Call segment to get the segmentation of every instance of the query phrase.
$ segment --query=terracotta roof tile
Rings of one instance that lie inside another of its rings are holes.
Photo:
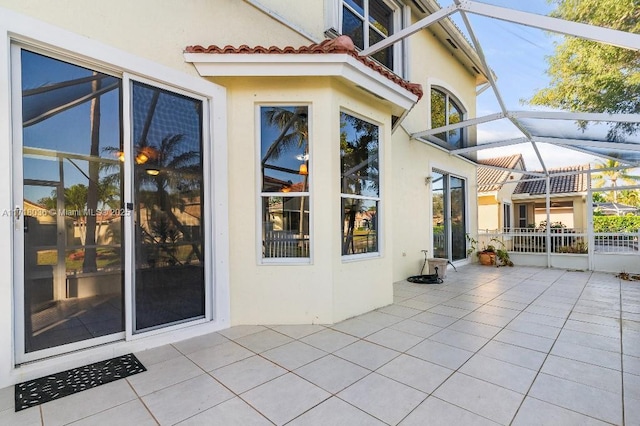
[[[510,172],[506,171],[483,167],[481,165],[486,165],[505,168],[514,169],[522,159],[522,154],[516,154],[511,156],[483,159],[478,160],[479,166],[477,172],[478,192],[486,192],[497,191],[501,189],[502,185],[496,182],[502,182],[509,178]],[[524,164],[522,161],[522,166],[524,170]]]
[[[198,45],[186,47],[185,53],[231,54],[347,54],[415,95],[420,99],[423,95],[423,90],[420,84],[408,82],[373,59],[367,57],[359,56],[355,47],[350,37],[343,35],[333,39],[328,39],[318,44],[314,44],[297,48],[290,46],[282,48],[275,46],[266,47],[262,46],[249,47],[248,45],[242,45],[238,47],[234,47],[229,45],[222,47],[212,45],[205,47]]]
[[[587,180],[585,174],[577,174],[557,176],[553,176],[553,174],[576,171],[588,170],[590,165],[580,165],[578,166],[573,166],[553,169],[549,169],[550,177],[550,194],[559,194],[581,192],[587,192]],[[545,179],[535,180],[536,181],[519,182],[513,194],[519,194],[542,195],[546,193],[545,184]],[[533,179],[537,176],[529,175],[525,175],[522,179]]]

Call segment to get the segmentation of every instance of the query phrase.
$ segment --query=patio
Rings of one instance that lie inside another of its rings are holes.
[[[0,424],[21,425],[120,425],[171,424],[194,425],[331,425],[426,425],[552,424],[571,425],[601,424],[640,425],[640,283],[621,281],[612,274],[527,267],[495,268],[472,265],[449,272],[443,285],[395,284],[395,304],[331,326],[241,326],[136,354],[149,371],[14,414],[13,387],[0,390]]]

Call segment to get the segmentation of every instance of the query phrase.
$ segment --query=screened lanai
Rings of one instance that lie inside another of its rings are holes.
[[[552,83],[548,70],[558,45],[581,39],[605,46],[612,52],[629,52],[634,65],[640,61],[640,34],[551,17],[554,5],[545,1],[465,0],[443,0],[439,3],[426,1],[414,2],[423,6],[427,15],[419,21],[363,51],[360,55],[370,55],[394,43],[406,40],[410,43],[411,35],[419,31],[446,32],[445,38],[459,57],[478,78],[476,114],[472,118],[459,109],[444,121],[432,120],[423,131],[410,132],[413,139],[445,149],[452,155],[476,162],[480,159],[515,154],[523,155],[526,165],[526,180],[539,180],[545,183],[546,228],[542,231],[547,244],[540,243],[536,254],[541,254],[538,265],[558,266],[554,259],[552,217],[552,180],[562,175],[583,174],[588,184],[586,199],[586,226],[582,229],[573,229],[570,238],[584,245],[584,259],[563,266],[616,271],[622,267],[618,263],[603,267],[596,254],[610,249],[603,241],[620,241],[620,235],[595,235],[593,228],[593,195],[613,188],[596,188],[590,184],[596,173],[631,170],[636,175],[634,168],[640,166],[640,113],[638,109],[640,89],[624,94],[622,102],[605,110],[555,109],[533,102],[535,94]],[[500,237],[516,255],[514,229],[502,229],[487,238]],[[584,88],[608,97],[615,88],[607,86],[607,75],[594,78],[602,85]],[[638,234],[623,237],[628,251],[638,255]],[[639,189],[639,185],[624,184],[623,180],[614,188],[618,191]],[[630,19],[640,20],[640,5],[635,2],[636,9],[628,10]],[[497,185],[516,185],[519,180],[505,181],[511,173],[504,173]],[[513,170],[483,163],[482,167],[508,172]],[[564,171],[558,170],[569,166],[585,164],[589,166]],[[638,78],[631,69],[618,72],[629,72],[629,78]],[[572,106],[570,98],[563,104]],[[616,246],[615,253],[622,251]]]

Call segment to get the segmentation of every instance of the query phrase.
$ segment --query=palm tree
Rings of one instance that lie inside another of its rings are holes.
[[[285,108],[273,107],[264,110],[265,124],[279,128],[280,132],[278,136],[271,144],[268,148],[261,161],[261,168],[263,181],[264,183],[265,170],[274,166],[267,164],[271,160],[277,160],[281,155],[295,147],[303,150],[302,160],[306,166],[308,159],[309,148],[308,145],[309,138],[308,129],[308,109],[305,105],[292,108]],[[299,202],[299,211],[298,232],[300,236],[300,245],[304,244],[303,238],[305,223],[304,219],[305,203],[305,197],[297,197]],[[302,192],[308,191],[308,172],[302,174],[303,183]],[[269,212],[264,211],[262,216],[267,217]],[[298,174],[297,170],[291,170],[290,173]]]
[[[371,159],[377,158],[378,144],[378,127],[374,124],[369,123],[346,114],[341,114],[341,133],[340,138],[342,161],[342,193],[362,195],[365,190],[377,192],[379,175],[378,162]],[[352,205],[348,206],[347,219],[347,229],[343,236],[342,249],[343,254],[354,253],[355,249],[354,238],[356,215],[364,211],[364,201],[354,197]],[[351,126],[354,131],[351,135],[346,129],[347,124]],[[371,222],[376,223],[374,216]]]
[[[619,162],[615,160],[610,159],[599,161],[595,166],[596,169],[605,169],[592,176],[592,182],[594,187],[601,188],[609,186],[612,188],[613,198],[612,202],[617,202],[617,193],[616,189],[619,182],[631,185],[634,185],[640,183],[640,176],[628,174],[626,169],[616,169],[621,166]]]
[[[152,232],[154,227],[171,228],[178,231],[180,237],[174,235],[170,238],[173,242],[189,233],[174,212],[175,208],[183,212],[185,205],[185,194],[190,193],[200,195],[201,186],[200,170],[201,166],[199,151],[182,151],[184,135],[166,135],[158,145],[149,144],[146,140],[142,140],[136,147],[137,152],[148,152],[148,161],[136,166],[135,186],[137,199],[147,208],[148,222]],[[201,251],[197,242],[192,242],[192,250],[198,260],[203,261]],[[163,234],[158,242],[152,235],[153,243],[162,245],[167,242]],[[157,174],[149,174],[148,170],[156,170]],[[162,214],[154,214],[155,209],[159,210]],[[153,221],[164,221],[162,224]],[[172,258],[171,253],[167,252]]]

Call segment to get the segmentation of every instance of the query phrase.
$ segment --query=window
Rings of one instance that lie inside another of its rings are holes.
[[[527,217],[527,206],[523,204],[522,204],[518,206],[519,210],[519,228],[525,228],[528,226]]]
[[[344,0],[342,10],[342,34],[350,36],[356,46],[361,49],[367,48],[383,40],[394,32],[394,17],[395,11],[382,0]],[[393,69],[393,45],[376,53],[371,56],[390,69]]]
[[[431,90],[431,128],[435,128],[458,123],[464,119],[464,111],[454,99],[447,92],[433,88]],[[440,144],[451,149],[459,148],[463,147],[463,130],[460,128],[434,135]]]
[[[340,122],[341,188],[342,234],[342,255],[349,255],[378,252],[378,217],[380,198],[379,148],[379,127],[375,125],[345,113],[341,113]]]
[[[466,258],[466,184],[465,180],[442,171],[434,170],[431,177],[432,193],[433,246],[434,257],[458,260]]]
[[[277,258],[310,258],[309,234],[309,153],[308,106],[261,106],[260,111],[261,187],[262,259]]]
[[[503,206],[503,228],[504,232],[510,232],[511,228],[511,204],[509,203],[504,203]]]

